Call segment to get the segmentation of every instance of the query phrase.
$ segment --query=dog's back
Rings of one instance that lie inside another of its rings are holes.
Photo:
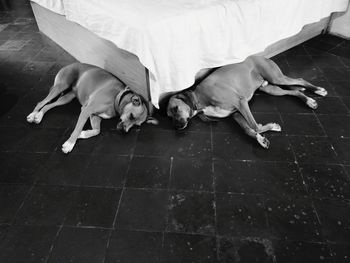
[[[256,90],[260,87],[264,80],[260,73],[259,69],[256,66],[256,60],[259,60],[259,57],[254,56],[250,56],[244,61],[240,63],[227,65],[220,68],[215,71],[215,74],[210,75],[204,80],[200,84],[201,87],[207,89],[212,89],[217,87],[217,90],[226,90],[225,94],[231,94],[234,96],[238,95],[242,97],[242,96],[250,100]]]
[[[88,100],[90,95],[100,89],[115,89],[116,94],[117,93],[124,88],[124,84],[117,79],[117,78],[107,71],[92,65],[81,63],[75,63],[65,67],[60,70],[56,76],[55,81],[55,85],[61,82],[65,82],[64,84],[69,86],[71,90],[75,93],[77,98],[82,105]]]

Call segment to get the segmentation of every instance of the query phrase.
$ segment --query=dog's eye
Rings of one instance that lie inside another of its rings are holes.
[[[130,120],[135,120],[135,118],[133,114],[131,113],[129,117]]]

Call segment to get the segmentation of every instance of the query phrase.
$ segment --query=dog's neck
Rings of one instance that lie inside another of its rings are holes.
[[[116,114],[120,114],[122,111],[122,100],[129,94],[133,94],[133,92],[127,85],[123,90],[119,92],[114,103],[114,107]]]
[[[193,91],[189,90],[181,94],[180,94],[179,98],[182,100],[190,107],[191,111],[191,117],[195,116],[197,113],[201,112],[203,108],[198,99],[197,95]]]

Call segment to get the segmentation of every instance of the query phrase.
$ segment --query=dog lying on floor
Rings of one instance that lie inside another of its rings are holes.
[[[57,106],[63,105],[68,103],[76,97],[82,105],[81,112],[75,128],[70,137],[62,146],[62,152],[67,153],[72,151],[77,139],[86,139],[100,134],[100,125],[101,119],[109,119],[119,115],[120,119],[117,125],[117,130],[127,133],[130,128],[136,125],[140,125],[145,122],[156,124],[156,120],[148,116],[148,109],[141,96],[136,94],[110,73],[100,68],[88,64],[74,63],[61,69],[56,76],[54,84],[51,88],[46,98],[38,103],[32,112],[27,117],[27,122],[39,124],[47,111]],[[82,130],[88,118],[90,119],[92,130]],[[56,101],[52,102],[56,97]]]
[[[281,131],[280,125],[275,123],[269,123],[265,125],[257,124],[250,110],[248,103],[253,96],[254,92],[258,89],[269,94],[277,96],[289,95],[298,97],[306,103],[310,108],[317,109],[317,102],[303,93],[305,89],[313,92],[321,96],[326,96],[327,92],[324,88],[318,87],[308,82],[301,78],[296,79],[290,78],[284,75],[276,63],[269,59],[259,56],[250,56],[244,61],[240,63],[224,66],[216,70],[201,82],[193,91],[189,90],[173,95],[169,100],[167,108],[167,115],[171,118],[176,129],[183,129],[187,126],[190,119],[197,115],[203,120],[210,120],[210,117],[223,118],[233,114],[233,117],[249,136],[257,140],[260,145],[265,148],[269,148],[269,142],[261,133],[268,131]],[[289,88],[288,90],[281,89],[279,85],[285,86]]]

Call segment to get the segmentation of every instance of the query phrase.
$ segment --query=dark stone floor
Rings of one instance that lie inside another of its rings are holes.
[[[170,121],[159,112],[155,114],[162,121],[158,127],[145,125],[125,135],[118,134],[114,120],[103,121],[103,131],[98,137],[78,142],[72,153],[65,156],[59,149],[71,132],[78,117],[80,106],[76,101],[48,112],[41,125],[29,125],[25,119],[37,102],[45,96],[59,68],[76,60],[39,32],[27,1],[2,1],[0,16],[0,255],[0,263],[59,262],[120,262],[124,263],[191,262],[350,262],[350,42],[327,34],[317,37],[274,58],[287,75],[304,78],[328,89],[329,95],[324,98],[315,96],[320,108],[313,111],[296,98],[257,94],[250,105],[257,120],[263,123],[273,121],[281,124],[283,131],[279,133],[267,133],[272,145],[269,150],[262,149],[256,142],[244,135],[240,128],[230,119],[215,123],[203,123],[195,119],[186,132],[176,134],[171,127]]]

